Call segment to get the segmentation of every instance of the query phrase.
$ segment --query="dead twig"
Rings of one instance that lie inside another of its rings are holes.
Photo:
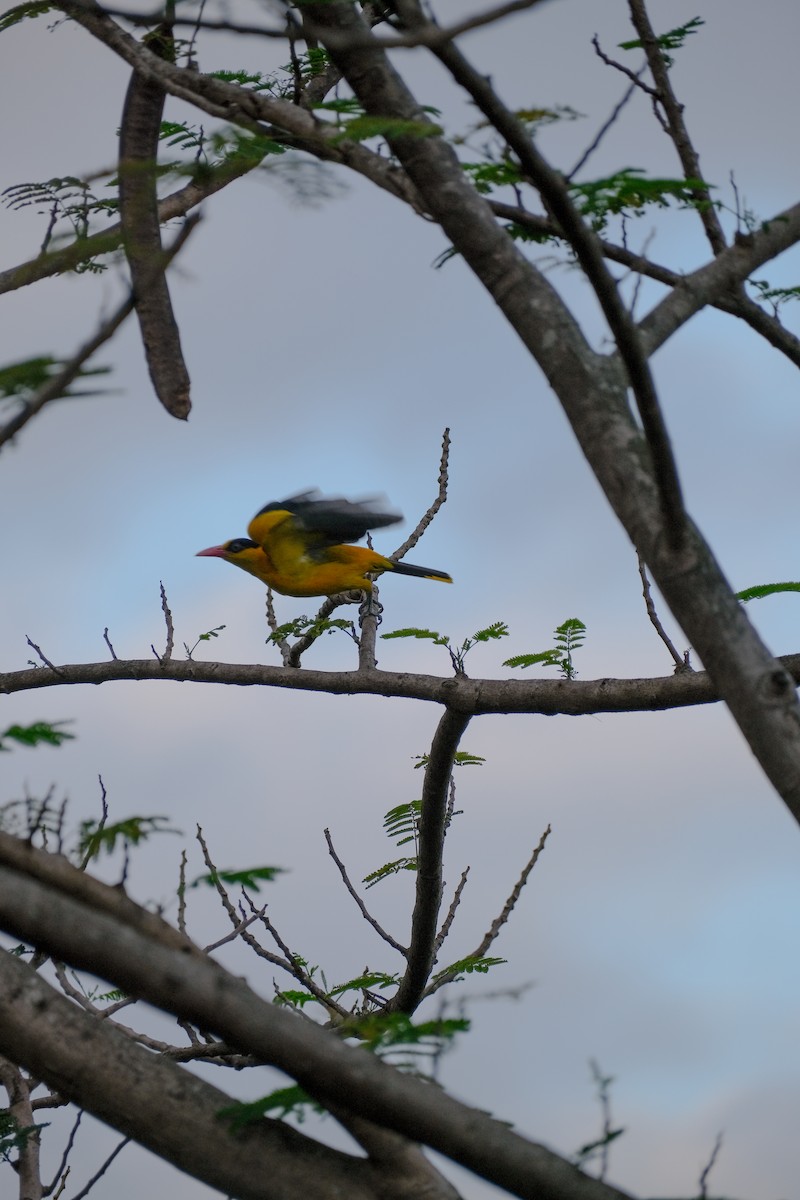
[[[643,594],[648,616],[659,637],[667,648],[675,663],[675,673],[692,670],[688,660],[689,652],[687,651],[682,657],[672,642],[658,617],[652,597],[650,584],[647,574],[646,565],[641,555],[637,550],[638,567],[643,589]]]
[[[335,850],[329,829],[325,828],[324,833],[329,853],[337,867],[345,887],[355,902],[364,918],[384,941],[404,957],[408,956],[408,950],[399,943],[388,933],[382,927],[369,912],[361,898],[356,891],[350,880],[345,866]]]

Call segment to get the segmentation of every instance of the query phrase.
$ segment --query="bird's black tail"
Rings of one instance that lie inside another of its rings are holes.
[[[401,561],[393,563],[394,570],[399,574],[418,577],[445,582],[452,583],[452,579],[450,575],[444,572],[431,568],[411,564]]]

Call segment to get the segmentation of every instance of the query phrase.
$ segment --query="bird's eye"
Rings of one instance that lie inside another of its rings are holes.
[[[246,538],[238,538],[229,542],[227,546],[227,551],[233,554],[237,554],[247,549],[256,548],[257,543],[250,539]]]

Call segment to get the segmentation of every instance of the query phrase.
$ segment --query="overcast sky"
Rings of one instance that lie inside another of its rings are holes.
[[[455,587],[396,577],[383,584],[384,631],[414,624],[462,638],[498,619],[510,624],[510,638],[475,649],[469,674],[505,677],[503,658],[548,647],[555,625],[577,615],[589,630],[576,662],[580,677],[669,675],[672,663],[646,620],[634,553],[601,494],[541,373],[460,261],[431,266],[446,245],[438,231],[359,179],[331,173],[332,197],[315,206],[300,204],[269,171],[215,196],[171,279],[195,403],[188,425],[171,420],[154,400],[133,322],[97,358],[113,367],[112,396],[56,404],[0,453],[3,571],[0,671],[25,668],[28,634],[54,663],[105,659],[105,626],[119,656],[146,657],[164,641],[158,586],[164,580],[181,644],[223,623],[226,630],[197,657],[266,663],[263,588],[245,575],[194,551],[239,534],[262,504],[311,486],[346,495],[385,493],[413,524],[434,496],[443,427],[453,434],[449,500],[413,557],[453,574]],[[612,1151],[611,1179],[644,1195],[691,1195],[720,1130],[726,1140],[709,1187],[739,1200],[786,1200],[796,1192],[796,1115],[800,1101],[797,932],[800,913],[800,831],[765,781],[726,711],[712,707],[675,713],[575,718],[495,717],[473,722],[462,745],[488,762],[461,772],[445,877],[451,890],[467,863],[472,875],[445,960],[456,960],[479,942],[548,822],[554,832],[496,952],[509,960],[488,978],[461,986],[475,1031],[444,1062],[444,1081],[458,1094],[568,1154],[600,1130],[588,1060],[612,1075],[614,1120],[627,1129]],[[413,756],[427,750],[439,713],[409,702],[166,684],[113,684],[15,695],[2,701],[0,725],[69,718],[76,740],[59,749],[3,755],[2,796],[68,794],[72,825],[98,813],[101,774],[114,817],[163,813],[182,834],[160,837],[135,855],[129,889],[138,901],[165,903],[171,916],[180,847],[188,846],[195,875],[203,869],[192,835],[199,821],[221,867],[271,863],[292,869],[269,891],[271,918],[294,949],[339,982],[369,966],[396,971],[341,889],[321,835],[327,825],[355,879],[396,855],[381,829],[385,811],[420,794]],[[653,360],[690,510],[736,588],[798,577],[797,484],[800,396],[796,370],[739,322],[715,312],[696,317]],[[797,199],[800,12],[793,0],[775,0],[758,13],[744,0],[654,0],[650,11],[659,32],[702,14],[706,23],[679,54],[672,74],[713,193],[733,208],[732,171],[743,203],[763,220]],[[77,27],[52,25],[52,15],[7,31],[0,40],[3,184],[111,170],[128,69]],[[542,132],[541,148],[568,171],[621,96],[626,81],[597,60],[590,41],[596,31],[609,53],[631,34],[623,1],[555,0],[462,42],[512,106],[571,106],[581,117]],[[121,271],[41,282],[2,299],[0,361],[73,352],[120,295]],[[677,176],[674,152],[642,98],[629,107],[582,175],[592,179],[626,166]],[[692,213],[632,221],[628,238],[657,261],[689,271],[708,255]],[[202,1186],[129,1147],[97,1194],[138,1200],[148,1186],[183,1200],[211,1194]],[[462,133],[476,118],[429,59],[417,52],[396,55],[421,101],[440,107],[448,133]],[[273,68],[284,59],[275,45],[216,37],[200,44],[200,68]],[[777,654],[799,650],[796,596],[758,601],[750,613]],[[0,209],[0,258],[5,268],[36,254],[47,218]],[[447,654],[426,642],[384,642],[381,666],[448,674]],[[406,877],[370,892],[379,917],[405,938],[413,883]],[[606,334],[580,278],[556,266],[552,274],[600,346]],[[116,1136],[95,1127],[79,1145],[72,1195]],[[226,933],[222,913],[198,896],[190,930],[204,944]],[[308,665],[350,668],[353,647],[338,635],[315,647]],[[759,273],[775,284],[798,283],[797,251]],[[270,1091],[273,1080],[214,1079],[241,1096]],[[277,597],[279,620],[311,611],[311,603]],[[269,995],[272,979],[246,964],[253,985]],[[388,553],[403,535],[389,529],[374,539]],[[493,1189],[468,1179],[465,1196],[488,1197]],[[520,999],[484,997],[531,983]],[[437,7],[444,20],[465,8],[453,0]],[[644,287],[638,314],[659,297]],[[45,1137],[53,1170],[61,1147]],[[661,610],[681,649],[685,639]]]

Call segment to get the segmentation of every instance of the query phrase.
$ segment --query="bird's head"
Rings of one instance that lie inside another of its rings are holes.
[[[197,556],[220,557],[263,580],[264,569],[266,556],[261,546],[250,538],[236,538],[220,545],[207,548],[197,553]]]

